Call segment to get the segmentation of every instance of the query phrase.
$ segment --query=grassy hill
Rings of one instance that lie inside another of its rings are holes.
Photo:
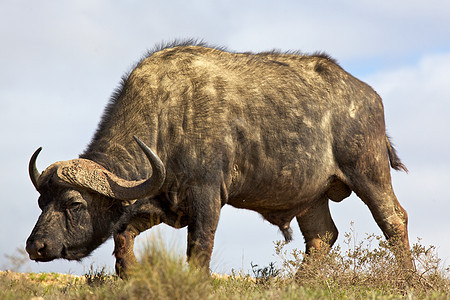
[[[152,241],[140,259],[139,263],[126,282],[100,269],[93,269],[83,276],[79,276],[50,273],[28,273],[0,272],[0,299],[186,299],[364,299],[368,298],[411,299],[450,299],[450,269],[443,266],[435,251],[435,247],[421,245],[420,241],[413,245],[411,252],[417,271],[403,270],[397,265],[390,246],[379,236],[367,236],[365,240],[357,243],[353,238],[353,234],[347,233],[344,247],[336,246],[328,253],[314,253],[312,259],[299,250],[286,251],[284,242],[276,242],[275,252],[281,259],[280,267],[274,264],[263,266],[252,265],[253,274],[242,274],[234,272],[230,275],[210,275],[203,271],[189,268],[184,258],[176,255],[165,249],[160,241]]]

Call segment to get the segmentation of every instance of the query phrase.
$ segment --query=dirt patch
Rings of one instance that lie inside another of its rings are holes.
[[[12,281],[23,282],[24,280],[40,284],[44,286],[66,286],[70,284],[83,283],[87,282],[85,276],[70,275],[66,274],[54,273],[18,273],[10,271],[0,271],[0,278],[5,278]]]

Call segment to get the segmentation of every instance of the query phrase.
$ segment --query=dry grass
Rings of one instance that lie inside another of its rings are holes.
[[[383,298],[395,299],[411,298],[449,299],[450,289],[450,270],[444,268],[433,246],[422,246],[419,241],[412,246],[411,254],[416,265],[417,271],[403,270],[397,264],[393,254],[394,250],[379,236],[369,235],[362,242],[355,241],[355,233],[347,233],[344,247],[336,246],[328,254],[318,252],[313,254],[314,260],[298,250],[286,251],[284,242],[276,242],[275,251],[282,261],[280,267],[274,264],[264,267],[253,265],[253,275],[236,273],[227,276],[209,275],[203,271],[189,268],[184,257],[178,256],[166,249],[160,241],[151,241],[140,259],[140,263],[130,274],[129,280],[125,281],[106,273],[104,269],[91,269],[84,277],[56,274],[44,274],[0,272],[0,299],[300,299],[349,299]]]
[[[358,242],[353,231],[345,234],[345,250],[339,245],[335,247],[328,253],[323,250],[312,254],[313,260],[300,251],[294,250],[289,253],[284,250],[285,242],[276,242],[276,254],[282,258],[283,264],[283,277],[310,289],[326,291],[328,295],[334,298],[364,298],[376,296],[393,297],[401,297],[405,296],[419,298],[450,295],[450,269],[442,266],[441,261],[438,257],[434,246],[424,246],[420,244],[420,240],[412,246],[410,255],[413,259],[416,270],[403,269],[398,263],[393,254],[396,250],[380,236],[369,235],[362,241]]]

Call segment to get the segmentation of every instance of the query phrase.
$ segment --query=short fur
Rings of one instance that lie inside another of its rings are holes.
[[[366,203],[387,238],[398,236],[404,249],[409,247],[406,225],[408,217],[392,191],[389,161],[394,169],[405,169],[386,135],[382,100],[372,88],[346,72],[328,55],[321,53],[306,55],[296,52],[235,53],[189,41],[157,47],[138,62],[132,71],[124,76],[119,87],[114,93],[90,145],[80,157],[91,160],[126,180],[138,180],[150,177],[152,170],[144,154],[132,140],[135,134],[154,150],[165,165],[167,175],[158,195],[140,199],[117,216],[116,206],[102,212],[95,206],[109,199],[86,201],[85,208],[91,207],[92,220],[111,215],[110,227],[100,235],[114,233],[117,272],[124,272],[134,260],[132,249],[134,236],[162,221],[176,228],[188,226],[188,257],[199,265],[208,266],[221,208],[225,204],[256,211],[271,223],[279,227],[286,240],[293,239],[289,223],[295,217],[305,238],[307,251],[322,245],[320,237],[330,233],[330,246],[337,239],[337,232],[328,208],[329,199],[340,202],[354,192]],[[56,253],[44,253],[43,245],[50,249],[51,239],[40,233],[42,224],[38,223],[28,243],[31,255],[38,259],[69,257]],[[60,188],[53,186],[42,187],[48,198]],[[49,207],[56,198],[43,207],[43,214],[49,213]],[[69,236],[65,244],[71,244]],[[51,231],[62,231],[55,227]]]

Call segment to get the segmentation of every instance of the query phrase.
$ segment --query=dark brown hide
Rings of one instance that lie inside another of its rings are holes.
[[[391,185],[390,164],[397,169],[404,168],[386,136],[382,100],[372,88],[346,72],[328,56],[274,53],[233,53],[196,45],[174,45],[151,53],[138,64],[125,79],[108,106],[93,140],[81,157],[100,165],[125,180],[141,180],[151,176],[152,168],[145,156],[132,139],[133,134],[139,136],[158,154],[167,172],[163,185],[153,197],[140,197],[115,223],[116,254],[119,268],[126,268],[127,264],[123,259],[131,259],[126,245],[131,244],[135,235],[157,223],[148,221],[154,217],[175,227],[188,226],[188,255],[196,265],[208,266],[221,207],[226,204],[255,211],[280,229],[287,240],[291,239],[290,223],[293,218],[297,219],[309,250],[320,245],[320,236],[328,232],[331,236],[331,244],[336,240],[337,232],[328,208],[328,200],[341,201],[354,192],[367,204],[378,224],[387,238],[398,237],[404,250],[409,248],[407,229],[407,215],[396,199]]]

